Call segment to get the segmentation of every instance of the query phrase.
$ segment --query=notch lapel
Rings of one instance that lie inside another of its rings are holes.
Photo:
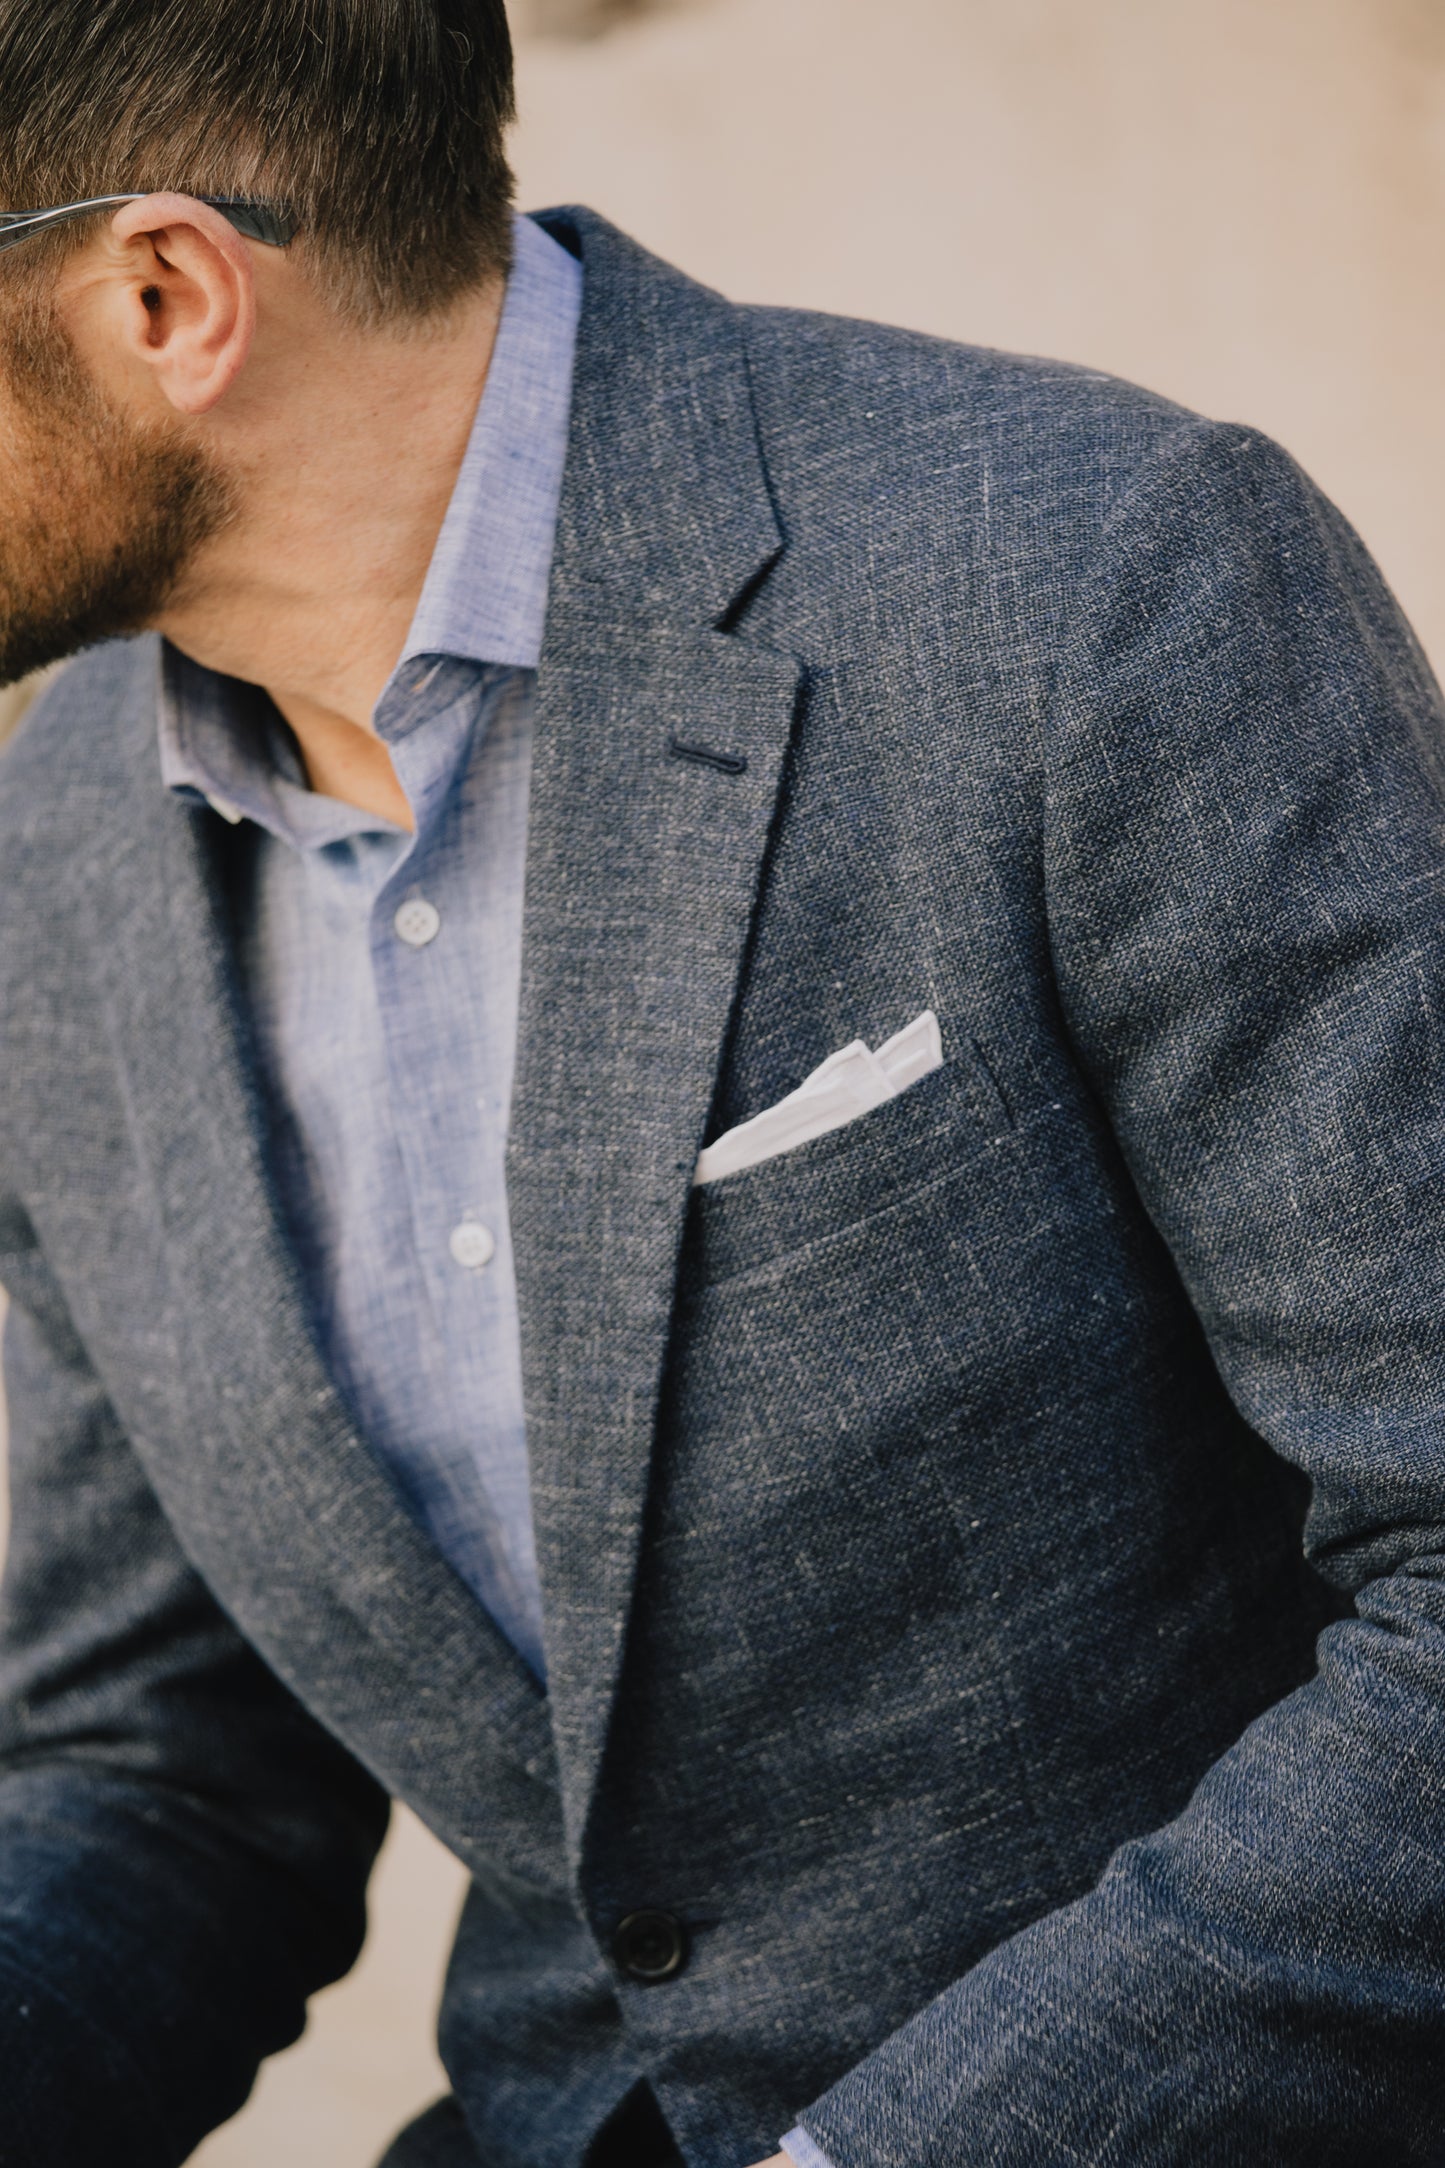
[[[544,1594],[550,1694],[572,1856],[580,1851],[619,1669],[636,1563],[684,1216],[724,1044],[797,703],[801,663],[715,629],[782,546],[766,488],[734,310],[645,257],[599,222],[578,214],[548,221],[582,250],[587,279],[569,459],[538,697],[523,955],[523,989],[507,1183],[519,1288],[533,1509]]]
[[[135,1447],[184,1547],[242,1629],[299,1697],[473,1868],[501,1862],[544,1883],[556,1873],[555,1763],[545,1700],[521,1659],[409,1514],[390,1476],[358,1433],[329,1378],[307,1320],[307,1305],[265,1168],[262,1119],[237,1026],[233,964],[218,906],[215,817],[172,801],[161,785],[154,749],[157,643],[137,647],[134,787],[108,828],[114,842],[86,871],[100,1009],[121,1065],[131,1138],[160,1227],[170,1285],[161,1295],[175,1414],[152,1436],[143,1419],[131,1425]]]

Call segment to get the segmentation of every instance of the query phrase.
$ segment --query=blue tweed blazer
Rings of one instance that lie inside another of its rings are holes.
[[[295,2037],[308,1994],[351,1962],[388,1797],[406,1800],[472,1871],[440,2028],[455,2100],[391,2158],[463,2168],[580,2168],[596,2130],[646,2079],[690,2168],[741,2168],[799,2116],[838,2168],[1249,2168],[1435,2162],[1445,2157],[1445,780],[1437,690],[1357,538],[1276,447],[1093,374],[807,315],[738,309],[659,265],[591,215],[549,217],[587,267],[574,427],[539,696],[519,1062],[509,1163],[550,1698],[411,1521],[320,1363],[278,1209],[232,964],[247,838],[164,793],[156,770],[154,641],[102,647],[62,677],[0,767],[0,1272],[9,1288],[14,1520],[0,1659],[0,2159],[11,2168],[170,2168],[245,2097],[259,2058]],[[700,1192],[696,1153],[856,1036],[875,1044],[930,1005],[942,1023],[944,1067],[853,1125]],[[686,1963],[650,1985],[614,1953],[618,1922],[641,1907],[671,1914]]]

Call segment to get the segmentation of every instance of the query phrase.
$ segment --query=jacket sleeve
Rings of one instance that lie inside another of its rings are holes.
[[[0,1276],[12,1293],[4,1340],[12,1505],[11,1543],[0,1599],[0,2168],[172,2168],[245,2100],[260,2060],[300,2033],[306,1997],[352,1964],[363,1934],[365,1882],[386,1821],[382,1793],[292,1700],[225,1619],[183,1557],[99,1387],[23,1214],[0,1198]]]
[[[1278,449],[1250,432],[1190,423],[1162,448],[1112,512],[1063,645],[1048,730],[1045,862],[1054,966],[1064,1019],[1210,1339],[1224,1382],[1251,1426],[1311,1479],[1306,1549],[1355,1607],[1322,1635],[1312,1681],[1265,1713],[1206,1775],[1179,1819],[1124,1846],[1092,1891],[998,1947],[814,2105],[802,2122],[838,2168],[1222,2168],[1243,2162],[1394,2167],[1445,2160],[1445,745],[1438,691],[1360,542]]]

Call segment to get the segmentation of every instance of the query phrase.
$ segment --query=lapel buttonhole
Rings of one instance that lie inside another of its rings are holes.
[[[678,760],[707,767],[730,776],[741,776],[747,772],[748,761],[745,755],[716,751],[699,745],[687,743],[673,734],[669,739],[670,756]]]

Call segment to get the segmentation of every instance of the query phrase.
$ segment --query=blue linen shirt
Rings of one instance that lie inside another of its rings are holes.
[[[331,1374],[419,1520],[541,1679],[544,1675],[541,1600],[532,1534],[515,1285],[503,1171],[516,1037],[532,715],[567,438],[582,272],[577,262],[530,220],[517,219],[514,263],[487,383],[407,642],[373,716],[414,812],[415,834],[308,789],[294,739],[265,695],[166,651],[160,723],[164,780],[259,830],[240,960],[263,1084],[275,1113],[275,1172]]]

